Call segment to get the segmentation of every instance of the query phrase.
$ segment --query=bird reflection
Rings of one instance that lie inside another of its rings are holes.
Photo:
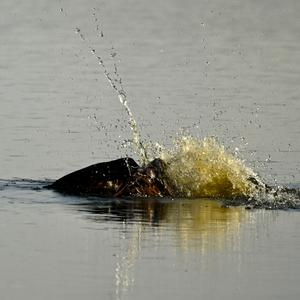
[[[131,224],[141,223],[142,229],[158,227],[162,236],[166,228],[174,232],[179,246],[185,249],[192,247],[197,247],[202,251],[212,248],[222,248],[227,242],[234,243],[234,236],[238,235],[241,222],[246,220],[248,215],[246,210],[242,207],[224,207],[220,201],[205,199],[136,199],[132,200],[116,199],[92,199],[80,205],[77,209],[86,213],[87,218],[96,222],[121,222],[125,224]],[[229,236],[228,232],[233,240],[228,241]]]
[[[134,285],[136,263],[143,248],[143,235],[151,234],[152,229],[155,233],[156,243],[160,244],[171,238],[174,243],[175,240],[175,246],[182,250],[181,252],[189,251],[193,249],[203,254],[208,251],[219,250],[226,248],[234,249],[239,246],[240,234],[240,224],[245,221],[248,215],[246,210],[242,207],[234,207],[230,208],[224,207],[220,201],[205,199],[167,199],[136,199],[132,200],[118,199],[90,199],[76,206],[77,210],[85,213],[85,217],[95,222],[114,222],[120,224],[120,247],[114,272],[115,276],[114,290],[115,299],[121,299]]]

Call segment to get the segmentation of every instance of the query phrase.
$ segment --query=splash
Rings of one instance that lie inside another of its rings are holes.
[[[215,138],[207,137],[201,140],[195,138],[191,136],[184,136],[176,140],[174,149],[168,150],[159,144],[150,142],[146,143],[142,142],[140,131],[136,121],[128,103],[126,93],[123,87],[121,78],[119,74],[115,58],[117,54],[112,47],[111,57],[114,61],[113,64],[114,71],[110,73],[103,60],[90,45],[80,29],[76,27],[76,32],[85,43],[102,68],[105,76],[110,85],[116,93],[128,116],[129,122],[133,137],[132,142],[135,152],[138,154],[141,165],[145,165],[152,159],[159,157],[166,162],[166,167],[165,174],[167,183],[175,192],[175,197],[196,198],[219,198],[226,199],[226,203],[236,205],[248,205],[252,207],[279,208],[300,208],[300,195],[299,191],[290,190],[278,187],[273,188],[266,185],[252,169],[246,166],[245,162],[225,149]],[[103,37],[103,32],[101,31],[100,37]],[[97,24],[97,33],[100,27]],[[97,19],[94,14],[96,23]]]
[[[129,118],[129,123],[133,136],[132,143],[135,149],[135,152],[139,155],[141,164],[144,165],[148,163],[149,161],[146,149],[142,141],[140,131],[138,127],[137,123],[131,110],[128,104],[126,93],[123,87],[122,80],[118,72],[118,68],[115,60],[113,64],[114,65],[113,76],[109,71],[100,55],[98,55],[96,51],[87,40],[85,36],[81,31],[81,29],[77,27],[75,32],[77,33],[82,41],[85,42],[87,47],[95,58],[100,66],[102,67],[104,75],[111,87],[116,92],[121,104],[122,104]],[[117,55],[113,47],[112,49],[111,56],[113,60]],[[101,37],[103,37],[103,33],[101,30]],[[97,26],[97,32],[99,29]]]
[[[226,150],[224,146],[219,143],[215,138],[209,137],[199,140],[191,136],[186,136],[179,139],[175,142],[175,149],[167,151],[162,151],[161,158],[167,163],[166,172],[167,180],[171,186],[175,188],[179,196],[196,198],[201,197],[242,197],[253,195],[257,193],[257,186],[263,187],[264,185],[257,175],[249,168],[237,157]],[[256,180],[249,180],[251,178]]]
[[[201,140],[191,136],[184,136],[176,139],[173,149],[169,150],[156,146],[152,152],[158,151],[156,157],[159,157],[166,162],[165,177],[166,182],[174,192],[174,197],[193,198],[213,198],[221,199],[225,205],[243,205],[249,208],[283,209],[300,208],[300,191],[296,189],[291,189],[280,187],[272,187],[265,184],[261,178],[251,168],[247,167],[246,163],[234,154],[229,151],[213,137],[207,137]]]
[[[146,148],[142,142],[140,132],[138,128],[137,123],[128,105],[127,101],[126,96],[124,93],[118,92],[118,96],[121,103],[124,107],[129,117],[129,122],[130,126],[133,136],[133,141],[132,139],[133,144],[135,147],[136,151],[139,155],[142,165],[146,165],[149,161],[148,155],[146,149]]]

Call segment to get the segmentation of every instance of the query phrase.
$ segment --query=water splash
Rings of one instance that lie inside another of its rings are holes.
[[[139,156],[141,164],[144,165],[148,163],[149,161],[146,149],[142,141],[140,131],[138,127],[137,123],[130,108],[128,104],[126,93],[123,87],[122,80],[119,74],[116,62],[114,62],[113,78],[100,55],[98,55],[96,51],[87,41],[84,35],[81,31],[80,28],[76,28],[76,33],[78,34],[82,41],[86,43],[86,45],[92,54],[97,60],[98,63],[102,68],[105,76],[110,85],[117,94],[121,104],[122,104],[129,118],[129,123],[133,136],[132,143],[134,147],[136,152]],[[111,57],[114,59],[116,57],[116,53],[112,47]],[[103,38],[103,33],[101,30],[101,35]]]
[[[251,169],[246,166],[244,162],[235,155],[226,150],[224,146],[219,143],[215,138],[209,137],[200,140],[190,136],[183,136],[175,141],[175,145],[174,149],[162,151],[161,158],[167,163],[166,174],[170,183],[176,190],[179,196],[184,197],[191,197],[195,198],[202,197],[236,197],[254,195],[257,191],[257,186],[264,187],[263,183],[258,176]],[[254,180],[249,180],[250,177]]]
[[[238,156],[225,149],[223,145],[218,142],[216,138],[208,137],[200,139],[190,136],[180,136],[174,143],[174,147],[171,149],[156,146],[152,152],[158,151],[155,156],[162,158],[166,163],[165,178],[168,184],[175,192],[174,196],[188,198],[215,198],[220,199],[227,205],[243,205],[249,208],[260,208],[277,209],[300,208],[300,192],[295,189],[289,189],[281,187],[270,187],[250,168]]]
[[[129,107],[127,102],[126,95],[123,93],[118,93],[118,96],[121,103],[124,106],[127,113],[129,117],[129,122],[133,135],[133,144],[135,147],[140,157],[142,165],[146,165],[149,161],[148,155],[146,149],[146,148],[142,142],[140,133],[138,128],[137,123]]]
[[[299,191],[290,190],[278,187],[268,187],[253,170],[246,166],[245,162],[230,152],[214,138],[208,137],[200,140],[190,136],[183,136],[177,139],[175,143],[174,148],[169,150],[157,143],[149,142],[145,145],[142,141],[140,132],[137,123],[131,110],[128,104],[126,93],[123,87],[121,78],[119,74],[116,62],[113,63],[114,69],[112,75],[108,70],[103,60],[89,44],[79,28],[76,28],[76,32],[85,43],[101,67],[107,80],[113,89],[117,94],[120,102],[123,106],[129,118],[129,123],[133,136],[132,143],[136,152],[139,156],[141,164],[145,165],[153,158],[159,157],[166,162],[166,168],[165,172],[166,180],[175,192],[177,197],[196,198],[221,198],[226,203],[230,205],[245,205],[249,207],[280,208],[300,208],[300,195]],[[111,58],[114,60],[117,54],[112,47]],[[97,32],[100,30],[97,24]],[[100,36],[103,37],[102,30]]]

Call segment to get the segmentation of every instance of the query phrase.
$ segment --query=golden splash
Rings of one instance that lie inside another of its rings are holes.
[[[263,185],[257,175],[251,169],[246,166],[244,162],[235,155],[226,150],[224,146],[219,143],[215,138],[206,138],[199,140],[190,136],[185,136],[177,140],[174,149],[169,151],[162,151],[161,157],[167,164],[166,173],[167,181],[176,191],[180,197],[199,198],[204,197],[213,198],[220,197],[224,198],[241,197],[248,197],[254,195],[257,191],[257,184],[253,183],[249,178],[255,178],[255,180]]]

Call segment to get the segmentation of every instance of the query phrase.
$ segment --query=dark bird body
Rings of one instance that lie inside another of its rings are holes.
[[[103,197],[163,197],[172,195],[171,190],[166,182],[164,178],[164,171],[165,163],[160,159],[155,159],[145,166],[141,167],[131,158],[122,158],[116,160],[95,164],[71,173],[59,179],[48,187],[65,194],[80,195],[87,195]]]

